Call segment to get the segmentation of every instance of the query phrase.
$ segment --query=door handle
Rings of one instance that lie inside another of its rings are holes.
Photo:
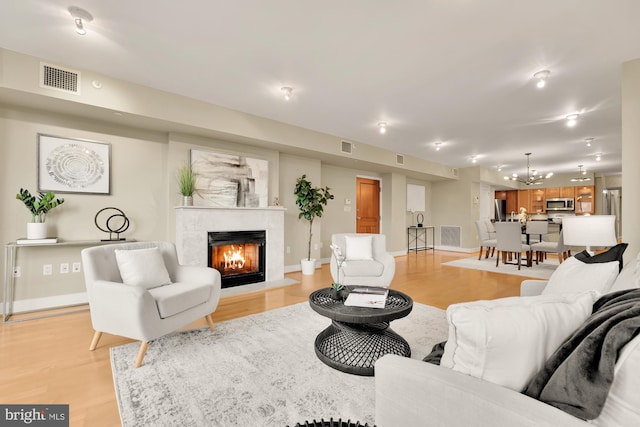
[[[360,217],[356,217],[357,220],[360,220],[362,218]]]

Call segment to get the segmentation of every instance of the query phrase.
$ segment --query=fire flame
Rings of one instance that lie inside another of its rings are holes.
[[[225,261],[224,267],[226,271],[228,269],[233,270],[238,270],[244,268],[245,264],[245,259],[242,255],[242,248],[236,249],[233,244],[230,249],[223,254]]]

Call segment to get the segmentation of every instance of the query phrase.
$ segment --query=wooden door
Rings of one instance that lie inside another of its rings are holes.
[[[380,182],[377,180],[362,178],[357,178],[356,185],[356,233],[371,233],[378,234],[380,231]]]
[[[560,193],[559,197],[564,198],[575,198],[575,187],[561,187],[560,189]]]
[[[520,208],[525,208],[528,214],[532,212],[530,205],[530,191],[528,190],[518,190],[518,207],[517,212],[519,212]]]
[[[555,187],[551,188],[546,188],[546,199],[555,198],[564,197],[560,195],[560,190],[562,190],[558,187]]]

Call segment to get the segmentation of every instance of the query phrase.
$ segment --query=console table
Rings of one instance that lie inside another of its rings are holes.
[[[132,242],[136,240],[101,241],[99,240],[74,240],[72,241],[60,241],[56,243],[51,243],[19,244],[13,241],[4,245],[4,263],[5,271],[2,308],[2,323],[10,323],[41,318],[73,313],[88,310],[88,307],[79,308],[74,310],[68,310],[63,312],[26,317],[22,317],[16,320],[9,320],[13,314],[14,294],[15,280],[13,274],[15,268],[17,251],[37,247],[47,247],[53,249],[64,247],[77,247],[81,248],[116,243]],[[59,308],[76,307],[86,305],[86,303],[49,307],[31,311],[35,312]],[[30,286],[26,281],[24,286]]]
[[[412,226],[407,228],[407,252],[415,251],[416,252],[423,250],[434,250],[435,242],[435,226],[426,226],[420,227]],[[428,230],[432,231],[431,232],[431,246],[428,245]]]

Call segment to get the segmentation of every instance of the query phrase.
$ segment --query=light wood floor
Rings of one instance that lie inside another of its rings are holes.
[[[87,351],[93,334],[88,311],[60,316],[2,325],[0,331],[0,403],[6,404],[19,403],[28,404],[70,403],[70,426],[118,426],[120,421],[116,403],[109,357],[109,347],[120,345],[131,341],[120,337],[104,334],[97,349],[93,352]],[[392,287],[408,294],[417,302],[444,308],[453,303],[518,295],[522,277],[445,266],[441,263],[473,255],[441,251],[410,253],[396,258],[396,271]],[[270,290],[223,298],[213,316],[215,323],[306,301],[312,290],[328,286],[331,281],[328,265],[325,265],[312,276],[303,276],[299,273],[291,273],[286,276],[298,280],[299,284]],[[205,326],[204,320],[191,326]],[[153,342],[148,351],[153,352]]]

